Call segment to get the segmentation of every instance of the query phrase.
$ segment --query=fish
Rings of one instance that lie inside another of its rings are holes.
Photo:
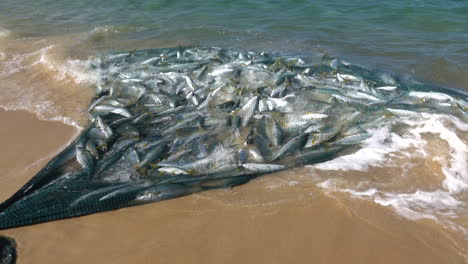
[[[124,152],[124,156],[129,163],[130,164],[134,166],[135,166],[141,162],[140,154],[138,153],[134,147],[130,147]]]
[[[359,144],[364,140],[370,137],[370,134],[366,132],[363,133],[357,134],[356,134],[344,137],[332,142],[333,145],[352,145]]]
[[[362,79],[360,77],[351,75],[349,74],[343,74],[337,73],[336,75],[337,79],[341,82],[350,81],[361,81]]]
[[[106,139],[109,139],[113,137],[113,132],[112,130],[100,116],[96,116],[95,119],[95,125],[104,135]]]
[[[98,115],[106,115],[111,113],[120,115],[126,117],[131,117],[132,115],[128,110],[122,107],[113,106],[109,105],[98,105],[91,109],[91,111],[92,113]]]
[[[273,157],[273,161],[280,159],[280,158],[288,155],[295,152],[305,146],[309,137],[308,133],[304,133],[295,137],[290,140],[285,144],[275,153]]]
[[[257,173],[270,173],[283,170],[287,168],[285,165],[277,164],[254,163],[245,163],[241,165],[243,166],[242,167],[250,171]]]
[[[76,150],[76,159],[79,164],[85,169],[92,169],[92,168],[94,165],[94,160],[91,154],[81,145],[77,145]]]
[[[335,145],[333,146],[321,146],[314,148],[310,148],[296,154],[294,158],[295,164],[299,166],[309,165],[329,160],[336,156],[337,154],[346,149],[346,146]]]
[[[167,151],[167,145],[164,143],[166,142],[161,142],[161,143],[148,150],[148,151],[141,161],[138,164],[139,167],[143,167],[149,164],[149,163],[153,163],[155,161],[163,154]]]
[[[95,159],[99,159],[99,153],[98,148],[96,143],[97,141],[92,139],[88,139],[85,146],[86,151],[88,151]]]
[[[172,175],[185,175],[189,174],[188,172],[178,168],[165,167],[157,169],[159,172],[166,173]]]
[[[239,111],[238,115],[241,119],[242,125],[242,127],[245,127],[248,123],[250,119],[254,114],[256,110],[258,102],[258,96],[254,96],[254,97],[248,100],[245,104]]]
[[[277,147],[281,146],[283,142],[284,138],[284,134],[285,134],[281,128],[275,120],[269,117],[264,117],[261,124],[259,124],[259,128],[262,129],[265,136],[271,143],[273,145]]]
[[[229,188],[246,183],[262,175],[325,161],[359,150],[363,142],[372,135],[372,129],[384,125],[397,124],[432,113],[449,115],[460,120],[468,120],[468,96],[464,93],[372,70],[335,58],[312,59],[283,56],[274,53],[242,51],[213,47],[177,47],[126,52],[103,53],[88,67],[99,72],[100,79],[95,85],[95,95],[88,106],[89,124],[69,145],[14,194],[0,205],[0,229],[4,229],[101,212],[173,198],[215,188]]]

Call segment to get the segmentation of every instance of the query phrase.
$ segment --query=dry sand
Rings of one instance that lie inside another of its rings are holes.
[[[431,221],[412,222],[401,218],[388,209],[369,202],[352,199],[342,195],[328,196],[309,181],[301,181],[305,168],[262,177],[248,184],[228,190],[215,190],[171,200],[99,214],[7,230],[0,231],[0,235],[8,235],[15,238],[19,246],[19,263],[245,263],[425,263],[467,263],[467,259],[461,253],[467,254],[468,244],[466,240],[456,239]],[[31,113],[0,110],[0,200],[5,199],[21,186],[52,158],[54,153],[70,140],[76,132],[73,128],[57,122],[39,121]],[[280,184],[286,176],[299,182],[295,185]]]

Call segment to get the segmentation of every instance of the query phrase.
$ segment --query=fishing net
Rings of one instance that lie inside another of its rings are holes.
[[[102,76],[96,86],[96,95],[89,108],[90,124],[67,148],[52,160],[23,187],[9,199],[0,205],[0,229],[71,217],[163,200],[215,188],[222,188],[243,184],[260,175],[324,161],[356,151],[370,135],[369,129],[394,122],[395,133],[404,133],[404,126],[398,126],[404,119],[415,118],[426,113],[443,113],[467,120],[467,97],[462,93],[423,84],[409,78],[397,77],[340,60],[327,58],[306,60],[264,53],[234,51],[218,48],[178,48],[108,53],[92,61],[90,70]]]

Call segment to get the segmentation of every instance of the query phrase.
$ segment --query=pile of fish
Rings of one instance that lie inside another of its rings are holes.
[[[96,87],[96,95],[89,107],[90,125],[75,141],[49,163],[29,182],[9,199],[0,205],[0,229],[8,228],[120,208],[167,199],[205,190],[240,185],[260,175],[324,161],[358,150],[361,142],[369,137],[369,129],[410,116],[417,116],[423,113],[446,113],[467,121],[467,95],[460,92],[426,85],[413,80],[371,70],[336,59],[324,58],[319,62],[309,63],[300,58],[282,57],[265,53],[231,51],[221,48],[180,47],[107,54],[94,60],[91,67],[102,76]]]

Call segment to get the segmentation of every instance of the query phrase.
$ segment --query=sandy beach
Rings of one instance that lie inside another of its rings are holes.
[[[408,221],[386,208],[367,201],[352,199],[343,195],[327,195],[309,181],[305,181],[301,175],[307,174],[307,169],[295,169],[287,172],[264,176],[245,185],[228,190],[215,190],[166,201],[104,213],[13,229],[0,231],[0,235],[8,235],[15,238],[19,247],[19,263],[308,263],[466,263],[467,241],[442,229],[431,221]],[[3,149],[0,161],[2,170],[0,192],[0,199],[5,199],[35,174],[76,133],[75,129],[57,122],[40,121],[32,114],[20,111],[1,111],[0,116],[3,125],[0,129],[0,138]],[[295,180],[301,184],[282,184],[284,177]]]

